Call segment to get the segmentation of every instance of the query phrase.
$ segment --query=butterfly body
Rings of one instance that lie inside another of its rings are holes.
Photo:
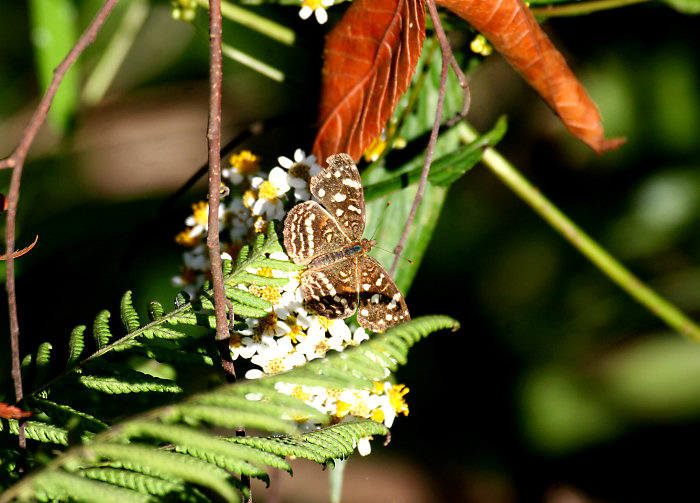
[[[331,319],[347,318],[357,311],[358,322],[362,327],[378,332],[410,318],[404,298],[383,266],[367,254],[374,244],[374,240],[362,239],[366,218],[364,199],[360,175],[352,159],[344,153],[328,157],[327,167],[311,180],[310,188],[312,193],[321,203],[310,201],[297,205],[288,213],[284,227],[284,241],[288,254],[295,263],[307,265],[307,269],[301,274],[301,286],[307,306],[318,313]]]

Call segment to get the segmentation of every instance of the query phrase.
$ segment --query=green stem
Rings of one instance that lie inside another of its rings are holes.
[[[530,7],[531,12],[536,16],[545,18],[554,17],[579,16],[589,14],[597,11],[606,10],[622,7],[649,1],[651,0],[594,0],[596,1],[583,2],[561,5],[550,5],[542,7]]]
[[[512,190],[541,216],[558,232],[614,282],[673,329],[696,343],[700,344],[700,327],[677,308],[659,295],[635,276],[566,216],[532,185],[508,161],[492,148],[487,148],[481,161]],[[463,141],[470,142],[478,137],[478,133],[470,126],[462,122],[459,127]]]
[[[149,1],[143,0],[132,0],[129,5],[122,19],[119,27],[100,57],[99,61],[86,81],[82,94],[83,101],[88,105],[94,105],[101,101],[122,65],[137,36],[147,19],[150,9]]]
[[[223,17],[247,27],[283,44],[290,46],[294,44],[296,39],[296,35],[294,31],[288,27],[229,2],[224,1],[221,8]],[[209,8],[208,0],[197,0],[197,3],[204,8]]]

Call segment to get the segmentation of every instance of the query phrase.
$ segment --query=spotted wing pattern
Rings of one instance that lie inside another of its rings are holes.
[[[357,257],[348,257],[321,268],[305,270],[302,274],[301,281],[302,290],[307,307],[317,313],[330,319],[343,319],[349,317],[357,310],[358,303],[357,284]]]
[[[295,206],[288,212],[285,222],[283,234],[285,247],[292,261],[298,264],[307,264],[315,258],[342,249],[350,244],[349,240],[341,231],[336,220],[329,215],[327,211],[314,201],[309,201]]]
[[[361,239],[366,219],[364,197],[359,173],[352,159],[347,154],[338,154],[327,159],[328,166],[310,181],[310,190],[323,206],[311,200],[297,205],[288,213],[284,226],[284,240],[286,251],[295,263],[307,265],[307,269],[301,274],[301,286],[307,308],[330,319],[345,319],[357,311],[358,323],[364,328],[377,332],[381,332],[392,326],[410,319],[405,300],[386,270],[374,259],[366,255],[373,243],[365,239]]]
[[[357,313],[358,323],[363,327],[375,332],[381,332],[394,325],[410,320],[409,312],[404,298],[394,282],[382,265],[372,257],[364,255],[358,257],[359,289],[359,307]]]
[[[310,185],[311,192],[337,221],[341,229],[351,241],[359,241],[364,231],[366,218],[364,197],[360,175],[354,162],[347,154],[337,154],[326,159],[328,166],[312,179]]]

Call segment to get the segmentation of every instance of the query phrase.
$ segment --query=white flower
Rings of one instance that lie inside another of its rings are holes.
[[[229,160],[229,167],[222,169],[222,177],[230,180],[233,184],[237,185],[246,179],[249,179],[256,175],[259,171],[259,166],[260,158],[249,151],[245,150],[231,156]]]
[[[325,9],[333,5],[335,0],[304,0],[302,7],[299,12],[300,17],[305,20],[308,19],[314,12],[317,22],[320,24],[327,23],[328,17]]]
[[[288,172],[288,182],[290,186],[294,188],[294,195],[296,201],[308,200],[312,197],[309,191],[309,183],[311,178],[321,172],[322,168],[316,161],[316,157],[312,155],[307,156],[303,150],[297,149],[294,154],[294,160],[281,155],[278,159],[278,164]]]
[[[274,340],[272,344],[262,352],[252,357],[250,361],[263,369],[261,370],[254,369],[246,372],[246,378],[253,379],[266,375],[278,374],[304,364],[305,360],[304,356],[295,351],[291,341],[289,337],[281,337]]]
[[[252,181],[253,188],[258,189],[258,197],[252,207],[252,214],[259,215],[269,220],[281,220],[285,214],[284,206],[281,200],[290,189],[287,173],[282,168],[276,167],[271,170],[267,181],[261,177],[254,177]]]

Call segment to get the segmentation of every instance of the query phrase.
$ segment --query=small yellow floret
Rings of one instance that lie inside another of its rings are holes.
[[[487,56],[491,54],[493,49],[486,39],[483,35],[479,34],[474,38],[470,44],[470,49],[475,53],[479,54],[483,56]]]
[[[397,414],[403,413],[404,415],[408,415],[409,411],[408,406],[405,400],[404,401],[404,396],[409,392],[409,388],[405,387],[402,383],[391,387],[388,391],[391,406],[395,410]]]
[[[265,179],[260,185],[258,189],[258,197],[262,199],[266,199],[270,201],[277,200],[278,198],[277,192],[278,190],[276,186],[271,182]]]
[[[245,175],[253,174],[258,171],[260,158],[248,150],[244,150],[231,156],[229,160],[229,164],[237,169],[238,173]]]
[[[208,225],[208,203],[205,201],[199,201],[199,202],[192,204],[193,215],[195,220],[197,224],[204,226]]]
[[[187,228],[179,233],[175,237],[175,242],[180,245],[189,248],[193,248],[198,245],[201,241],[201,235],[191,236],[191,228]]]

